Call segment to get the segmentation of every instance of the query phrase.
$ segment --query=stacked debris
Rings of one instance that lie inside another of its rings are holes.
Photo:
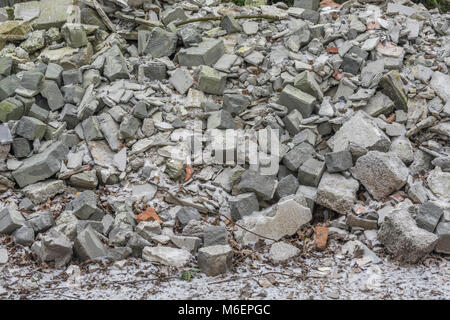
[[[43,262],[54,262],[58,268],[74,259],[85,260],[107,258],[118,261],[130,256],[181,268],[195,259],[203,273],[213,276],[230,270],[234,253],[244,246],[260,246],[261,240],[271,244],[269,255],[274,263],[284,263],[301,253],[298,247],[280,240],[298,236],[305,227],[321,222],[315,229],[315,249],[325,250],[328,238],[344,241],[343,253],[363,253],[364,264],[381,261],[373,251],[385,249],[405,262],[416,262],[433,251],[450,255],[450,75],[450,37],[449,16],[405,0],[377,5],[351,0],[340,5],[330,1],[296,0],[292,8],[282,3],[267,5],[260,0],[243,7],[211,0],[170,1],[108,0],[59,1],[45,0],[20,3],[0,9],[0,185],[1,193],[0,234],[12,235],[14,243],[29,247]]]

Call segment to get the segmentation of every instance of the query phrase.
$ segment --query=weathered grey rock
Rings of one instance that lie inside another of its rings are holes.
[[[384,152],[388,151],[391,143],[389,139],[383,131],[373,122],[372,118],[362,111],[358,111],[347,121],[342,126],[336,133],[336,134],[327,141],[327,143],[334,152],[341,151],[347,149],[350,143],[351,143],[369,150],[376,150]]]
[[[334,173],[348,170],[349,169],[353,166],[352,156],[350,151],[348,150],[343,150],[341,151],[328,153],[324,155],[327,168],[327,172]]]
[[[396,210],[390,215],[386,216],[377,234],[377,238],[387,249],[391,253],[397,258],[402,261],[413,263],[415,263],[428,254],[433,251],[438,241],[438,237],[435,235],[423,229],[419,228],[409,212],[406,210]]]
[[[186,206],[182,207],[176,212],[176,216],[182,227],[183,227],[189,223],[189,221],[194,220],[200,221],[201,220],[201,216],[197,209],[190,207]]]
[[[89,226],[79,233],[74,243],[74,250],[77,256],[82,260],[90,260],[107,256],[107,249],[100,239],[97,235],[96,231]]]
[[[178,38],[176,34],[171,32],[166,31],[158,27],[154,27],[148,35],[148,39],[143,38],[141,41],[143,41],[142,46],[144,54],[151,54],[155,58],[167,56],[171,56],[175,51]]]
[[[181,66],[186,66],[188,67],[204,65],[207,66],[211,66],[217,62],[225,53],[225,48],[223,40],[209,40],[201,42],[198,46],[185,49],[181,49],[177,56],[178,61]]]
[[[46,131],[47,125],[41,121],[35,118],[24,116],[19,121],[16,129],[16,133],[20,136],[32,141],[35,139],[42,139]]]
[[[33,243],[35,239],[35,234],[34,229],[24,225],[16,230],[15,231],[13,235],[13,237],[14,243],[25,246],[31,246]]]
[[[388,73],[381,78],[379,84],[383,87],[383,91],[385,95],[386,95],[394,102],[395,108],[399,109],[408,110],[408,99],[404,91],[403,86],[402,79],[401,81],[400,75],[397,71],[393,70]]]
[[[237,115],[244,111],[250,106],[251,102],[251,98],[247,96],[240,94],[224,94],[223,99],[223,108],[228,111],[233,115]]]
[[[96,188],[98,184],[98,180],[96,171],[94,170],[89,170],[91,171],[86,171],[72,175],[69,180],[70,184],[73,186],[85,189],[92,189]]]
[[[286,196],[291,195],[296,193],[299,186],[299,182],[297,178],[292,174],[290,174],[286,176],[279,180],[276,192],[277,197],[281,199],[282,198]]]
[[[109,146],[113,151],[117,151],[121,146],[121,142],[119,139],[119,126],[114,120],[108,113],[103,113],[99,115],[98,114],[97,119],[99,127]]]
[[[139,127],[141,126],[141,122],[136,118],[131,115],[128,114],[124,116],[122,121],[119,127],[119,138],[126,139],[131,139],[135,138],[135,134]]]
[[[118,79],[129,79],[130,76],[127,68],[126,61],[123,56],[121,51],[117,45],[112,46],[105,54],[106,55],[103,73],[105,77],[107,77],[110,81],[114,81]]]
[[[45,47],[45,31],[43,30],[35,30],[37,31],[33,31],[30,35],[25,41],[21,43],[20,47],[29,53],[33,53]]]
[[[199,77],[199,82],[198,89],[206,93],[217,95],[222,95],[225,89],[227,78],[227,74],[216,70],[210,67],[205,65],[206,66],[202,66]]]
[[[66,70],[62,72],[62,77],[64,85],[79,84],[81,84],[83,80],[83,75],[80,69],[73,69],[71,70]]]
[[[269,251],[269,257],[272,262],[276,264],[284,263],[288,262],[300,254],[300,250],[296,247],[288,243],[284,242],[275,242],[271,247]]]
[[[0,75],[5,77],[10,75],[12,70],[13,62],[13,61],[12,57],[8,56],[1,56],[0,59]]]
[[[183,69],[179,68],[181,69],[176,69],[172,74],[169,80],[169,81],[175,88],[180,94],[185,94],[193,84],[193,79],[192,77],[186,69]]]
[[[359,216],[354,215],[353,213],[349,213],[347,216],[346,222],[348,226],[362,228],[366,230],[374,230],[378,229],[378,220],[370,219]]]
[[[68,203],[66,209],[71,211],[76,217],[82,220],[100,220],[103,216],[103,211],[97,207],[97,195],[93,191],[87,190],[79,194],[75,199]]]
[[[233,220],[237,221],[241,219],[245,216],[252,214],[254,212],[259,210],[259,204],[255,193],[252,192],[248,193],[240,194],[236,196],[229,199],[229,203],[231,211],[231,216]]]
[[[278,104],[282,105],[287,107],[289,111],[296,109],[301,113],[304,118],[309,117],[313,111],[314,105],[316,102],[316,98],[288,84],[283,90],[280,95],[278,102]]]
[[[449,102],[450,100],[450,76],[441,72],[437,71],[435,71],[432,76],[431,79],[430,84],[434,91],[435,90],[444,101]]]
[[[427,179],[428,186],[431,191],[438,197],[443,200],[450,201],[450,172],[444,172],[438,167],[437,167],[429,173]]]
[[[132,249],[132,251],[131,255],[134,257],[138,257],[138,258],[142,257],[142,252],[145,247],[150,246],[151,246],[151,243],[142,237],[135,233],[130,237],[130,238],[126,246]]]
[[[28,216],[27,217],[27,224],[33,229],[35,233],[39,233],[47,231],[49,229],[53,226],[54,222],[54,216],[52,212],[48,211],[39,211],[41,212],[36,212]]]
[[[208,276],[215,276],[226,273],[230,270],[232,262],[232,258],[233,252],[229,245],[217,245],[199,249],[198,254],[198,263],[200,270]]]
[[[21,213],[11,208],[4,208],[4,209],[0,211],[0,234],[12,234],[15,230],[19,228],[23,225],[25,224],[25,220]]]
[[[446,254],[450,254],[450,222],[442,221],[437,225],[435,234],[438,236],[438,241],[436,245],[435,250],[437,252]]]
[[[0,80],[0,100],[3,100],[14,95],[16,90],[20,85],[20,80],[16,75],[6,76],[5,78]]]
[[[318,187],[317,192],[316,203],[342,214],[350,213],[354,203],[356,200],[356,192],[358,191],[359,185],[358,181],[350,177],[348,178],[336,173],[332,174],[325,172],[323,175]]]
[[[406,184],[409,173],[408,169],[396,155],[392,153],[384,153],[377,151],[371,151],[359,158],[356,162],[355,166],[351,170],[353,177],[360,181],[373,197],[377,200],[381,200],[391,194],[391,193],[400,189]]]
[[[302,114],[297,109],[293,109],[287,116],[283,118],[283,122],[285,125],[285,127],[291,136],[295,136],[297,134],[301,131],[301,122],[303,118]]]
[[[317,187],[319,183],[323,173],[325,170],[325,162],[320,161],[313,158],[308,158],[299,168],[298,175],[298,179],[301,184],[314,187]]]
[[[98,140],[102,140],[103,139],[103,135],[101,129],[100,131],[100,126],[98,120],[96,116],[90,116],[81,123],[82,128],[83,130],[83,134],[84,138],[88,141]]]
[[[158,245],[157,247],[145,247],[142,253],[142,258],[147,261],[170,266],[178,267],[182,267],[188,263],[191,258],[191,254],[187,250],[174,248],[167,246]]]
[[[307,223],[312,219],[312,215],[310,209],[306,207],[306,204],[300,204],[298,199],[288,197],[283,199],[282,199],[275,205],[270,208],[270,215],[254,215],[248,216],[241,220],[240,224],[255,233],[275,240],[279,240],[285,236],[293,235],[298,231],[300,227]],[[257,243],[256,242],[261,238],[256,235],[239,228],[239,230],[235,231],[235,236],[237,240],[242,242],[244,245]]]
[[[234,33],[239,32],[241,31],[241,27],[239,23],[237,22],[235,18],[229,15],[226,15],[221,19],[220,26],[223,29],[227,31],[227,33]]]
[[[418,209],[418,213],[416,219],[417,226],[430,232],[434,232],[441,218],[444,213],[443,209],[436,203],[432,201],[428,201],[420,205]]]
[[[55,142],[42,152],[31,157],[25,160],[20,168],[12,172],[13,177],[21,188],[26,186],[49,178],[59,171],[61,167],[61,161],[65,159],[68,153],[68,147],[61,142]]]
[[[203,241],[204,247],[207,247],[217,245],[224,245],[228,244],[227,233],[225,226],[208,226],[204,228],[204,232]]]
[[[65,104],[64,108],[63,109],[60,114],[60,120],[66,123],[69,130],[73,129],[78,125],[80,121],[77,116],[77,108],[75,105],[69,104]],[[104,114],[99,115],[99,117],[103,115],[107,113],[102,113]]]
[[[1,124],[0,127],[0,145],[4,145],[9,144],[13,142],[13,138],[12,137],[11,132],[8,125],[6,124]]]
[[[64,25],[72,14],[72,10],[68,10],[72,5],[72,0],[61,0],[56,3],[51,0],[40,0],[40,13],[39,17],[35,20],[33,20],[33,29],[48,29],[52,27],[60,28]]]
[[[289,170],[293,171],[297,171],[300,166],[306,161],[314,156],[315,152],[314,148],[307,142],[303,142],[291,149],[283,158],[282,162]]]
[[[210,116],[208,117],[207,124],[207,128],[210,129],[234,129],[235,126],[233,117],[229,111],[225,110],[221,110],[219,111],[211,112]]]
[[[192,253],[196,253],[202,242],[202,241],[203,240],[198,237],[184,236],[175,235],[170,236],[170,238],[173,244],[175,244],[178,248],[187,250],[188,251],[192,254]]]
[[[202,42],[202,38],[201,34],[197,29],[197,28],[191,25],[186,25],[181,27],[177,32],[182,41],[184,46],[187,48],[195,46],[197,44]]]
[[[140,66],[140,69],[142,66],[142,71],[145,77],[151,80],[161,80],[159,81],[166,79],[167,75],[167,68],[165,64],[160,62],[155,61],[149,63],[145,65]]]
[[[241,180],[237,187],[240,192],[254,192],[260,199],[265,200],[269,200],[273,198],[277,187],[278,181],[271,176],[266,175],[262,175],[257,172],[250,170],[246,170],[241,176]]]
[[[87,45],[88,41],[84,27],[80,24],[72,23],[66,23],[61,29],[61,33],[65,40],[68,46],[72,47],[73,48],[79,48]]]
[[[73,251],[73,246],[71,241],[63,234],[52,228],[48,233],[41,237],[41,240],[33,243],[31,249],[42,261],[47,262],[54,261],[57,268],[66,265],[71,260]]]
[[[294,78],[294,86],[302,91],[311,95],[315,97],[320,100],[324,99],[323,98],[323,93],[319,86],[314,77],[314,73],[309,71],[304,71],[300,73]]]
[[[161,13],[161,20],[166,26],[172,22],[176,21],[180,22],[185,20],[188,18],[185,13],[184,9],[180,7],[176,7],[174,8],[168,9]]]
[[[45,202],[50,198],[52,198],[56,195],[64,192],[66,188],[64,182],[61,180],[49,180],[41,182],[31,184],[22,189],[22,191],[26,197],[27,197],[35,204],[41,204]]]
[[[41,121],[47,121],[47,120],[49,116],[49,111],[38,106],[39,105],[33,104],[32,105],[28,113],[28,116],[34,118],[35,118]]]
[[[318,10],[320,0],[295,0],[293,6],[294,7],[298,8],[302,8],[312,10]]]
[[[342,69],[346,72],[353,74],[358,74],[360,70],[362,65],[367,58],[368,54],[367,52],[362,50],[357,46],[352,46],[352,48],[344,55],[343,60]]]

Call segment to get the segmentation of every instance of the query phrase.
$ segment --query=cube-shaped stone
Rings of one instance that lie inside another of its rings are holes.
[[[341,151],[328,153],[324,155],[327,168],[327,171],[331,173],[339,172],[348,170],[349,169],[353,166],[352,155],[350,151],[348,150],[343,150]]]
[[[29,140],[32,141],[35,139],[41,139],[45,135],[46,127],[47,125],[38,119],[27,116],[23,116],[19,121],[16,129],[16,134]]]
[[[180,65],[190,67],[203,65],[207,66],[211,66],[217,62],[225,52],[225,48],[223,40],[209,40],[201,42],[197,47],[192,47],[185,50],[182,49],[177,55],[178,61]]]
[[[61,29],[61,33],[65,40],[68,46],[72,47],[73,48],[79,48],[87,45],[88,41],[85,29],[84,28],[81,24],[71,23],[66,23]]]
[[[25,138],[15,138],[13,141],[12,146],[15,157],[19,159],[27,156],[30,154],[31,150],[30,142]]]
[[[317,160],[313,158],[310,158],[304,162],[300,167],[298,173],[298,178],[301,184],[313,187],[317,187],[321,179],[322,175],[325,170],[325,163],[321,161]]]
[[[198,254],[198,263],[200,270],[208,276],[214,276],[225,273],[231,268],[233,251],[229,245],[218,245],[206,247],[199,249]]]
[[[256,211],[259,211],[259,203],[255,193],[251,192],[249,193],[240,194],[236,196],[229,199],[229,203],[231,211],[231,216],[234,221],[238,221],[244,217],[249,215]]]
[[[12,75],[0,80],[0,101],[12,96],[15,94],[15,90],[20,87],[20,80],[16,75]]]
[[[222,95],[225,89],[227,77],[227,74],[216,70],[208,66],[203,66],[200,73],[199,78],[199,82],[198,89],[206,93],[217,95]]]
[[[289,111],[296,109],[301,113],[304,118],[309,117],[313,111],[314,105],[316,102],[316,98],[288,84],[283,90],[280,95],[278,102],[280,104],[287,107]]]
[[[235,125],[234,124],[234,119],[231,114],[228,111],[224,110],[218,110],[220,111],[211,112],[210,116],[208,117],[207,124],[207,128],[210,129],[234,129]]]
[[[0,121],[3,122],[7,122],[11,120],[18,120],[23,116],[24,112],[24,105],[18,100],[12,98],[8,98],[0,102]]]
[[[51,80],[46,80],[44,83],[43,90],[42,88],[41,94],[43,97],[47,99],[47,103],[49,107],[52,111],[57,110],[63,107],[65,103],[64,98],[56,82]]]
[[[287,115],[283,118],[283,122],[285,125],[286,130],[288,131],[291,136],[295,136],[296,134],[300,132],[301,128],[300,129],[301,122],[303,118],[302,114],[296,109],[294,109]]]

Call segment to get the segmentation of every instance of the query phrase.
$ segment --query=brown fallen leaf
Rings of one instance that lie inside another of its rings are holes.
[[[139,222],[143,221],[147,221],[151,219],[158,222],[162,222],[162,221],[154,209],[150,207],[143,212],[136,216],[136,220]]]

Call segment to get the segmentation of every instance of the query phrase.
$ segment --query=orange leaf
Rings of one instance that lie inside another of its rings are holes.
[[[136,216],[136,220],[139,222],[143,221],[147,221],[151,219],[158,222],[162,222],[162,221],[153,208],[150,207],[143,212]]]
[[[194,171],[188,164],[185,169],[186,173],[186,178],[185,176],[184,182],[188,181],[191,177]]]

